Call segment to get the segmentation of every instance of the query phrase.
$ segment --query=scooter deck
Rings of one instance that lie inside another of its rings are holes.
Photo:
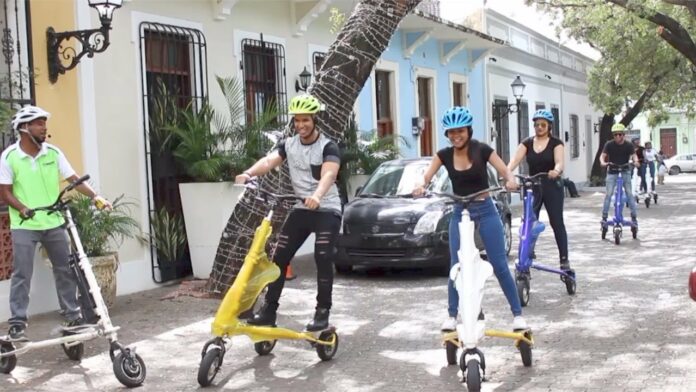
[[[505,338],[515,340],[516,344],[519,341],[524,341],[532,346],[534,342],[531,329],[516,331],[507,331],[491,329],[485,329],[485,336]],[[458,337],[457,331],[442,331],[442,338],[443,344],[449,342],[461,348],[462,346]]]

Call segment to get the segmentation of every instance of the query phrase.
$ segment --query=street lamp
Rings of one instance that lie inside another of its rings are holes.
[[[306,67],[305,66],[303,70],[299,75],[299,80],[296,80],[295,86],[296,92],[302,91],[306,92],[311,82],[311,78],[312,74],[308,71]]]
[[[72,31],[56,32],[51,26],[47,30],[47,54],[49,79],[52,84],[56,82],[59,74],[65,74],[65,72],[76,67],[83,56],[93,57],[95,53],[100,53],[106,50],[110,43],[109,38],[109,32],[114,10],[121,7],[123,0],[88,0],[89,6],[96,9],[99,15],[101,27],[96,29]],[[81,48],[79,54],[73,46],[62,46],[63,43],[67,44],[71,39],[77,40],[80,44]]]
[[[521,114],[519,110],[521,98],[523,97],[524,90],[526,86],[521,79],[522,78],[518,75],[511,84],[512,92],[516,100],[516,103],[510,104],[497,104],[493,101],[492,108],[492,118],[493,122],[495,122],[502,119],[510,113],[518,113],[518,127],[520,124],[520,118]]]

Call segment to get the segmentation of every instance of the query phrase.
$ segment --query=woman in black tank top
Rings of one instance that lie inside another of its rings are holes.
[[[446,167],[455,194],[465,196],[489,188],[487,164],[490,163],[506,181],[506,188],[516,189],[517,185],[514,177],[491,147],[472,138],[473,132],[472,126],[473,118],[469,110],[462,107],[454,107],[446,112],[442,122],[445,134],[453,146],[439,150],[424,175],[423,182],[413,190],[414,197],[423,195],[427,186],[441,166]],[[494,203],[489,194],[484,194],[480,198],[469,204],[467,208],[470,218],[478,225],[479,233],[484,244],[488,260],[492,265],[497,279],[506,297],[513,315],[513,330],[522,330],[528,328],[522,316],[522,310],[515,283],[508,267],[508,259],[505,249],[503,225]],[[452,266],[458,262],[457,253],[460,247],[459,223],[462,218],[463,208],[462,204],[456,204],[450,218],[449,233],[450,257]],[[442,325],[442,330],[453,330],[456,326],[456,319],[458,312],[459,296],[450,279],[448,286],[448,317]]]
[[[568,240],[563,218],[564,190],[561,176],[563,171],[565,154],[563,142],[551,134],[554,118],[550,111],[544,110],[538,110],[533,116],[535,135],[524,140],[520,144],[515,155],[507,166],[512,172],[524,158],[529,168],[529,175],[534,175],[541,172],[548,172],[548,178],[542,180],[541,192],[535,189],[535,202],[534,211],[538,219],[542,203],[549,216],[549,220],[553,230],[558,249],[561,269],[570,270],[568,255]]]

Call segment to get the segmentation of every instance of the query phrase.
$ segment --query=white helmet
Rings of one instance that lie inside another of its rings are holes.
[[[11,122],[13,130],[18,131],[20,125],[24,123],[30,122],[36,119],[41,118],[50,118],[50,113],[36,106],[27,105],[18,110],[16,114],[12,117]]]

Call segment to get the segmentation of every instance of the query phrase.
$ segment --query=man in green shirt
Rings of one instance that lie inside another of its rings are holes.
[[[47,136],[46,122],[51,114],[36,106],[26,106],[18,111],[12,119],[12,127],[19,135],[19,141],[5,149],[0,157],[0,196],[9,206],[13,254],[13,271],[11,279],[10,300],[9,339],[16,341],[26,341],[27,312],[35,252],[37,243],[41,243],[46,250],[51,261],[61,312],[67,321],[66,325],[73,326],[82,324],[81,312],[77,298],[76,282],[69,266],[70,246],[62,215],[39,211],[34,213],[31,209],[54,204],[60,191],[60,180],[74,181],[79,178],[61,151],[56,147],[44,142]],[[75,188],[81,193],[92,198],[97,206],[111,207],[110,203],[96,194],[88,184],[84,183]]]

